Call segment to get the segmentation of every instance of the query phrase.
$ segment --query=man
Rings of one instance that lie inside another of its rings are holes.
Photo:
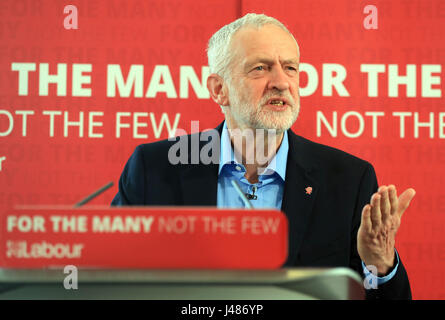
[[[371,164],[339,150],[312,142],[294,134],[290,129],[297,118],[300,106],[299,87],[299,47],[291,33],[277,20],[264,15],[248,14],[217,31],[209,41],[208,53],[210,72],[207,84],[212,99],[220,105],[226,120],[217,127],[218,138],[201,139],[203,134],[185,136],[188,142],[198,138],[199,148],[188,152],[186,162],[172,163],[176,141],[162,141],[137,147],[126,165],[119,182],[119,191],[113,201],[113,205],[195,205],[226,207],[244,207],[243,203],[230,181],[236,180],[255,207],[270,207],[280,209],[287,215],[289,222],[289,256],[284,266],[347,266],[367,277],[372,270],[378,272],[378,289],[367,289],[367,298],[410,299],[411,293],[407,274],[394,246],[396,233],[400,225],[401,217],[415,194],[414,189],[408,189],[398,197],[395,186],[378,186],[374,170]],[[189,162],[205,148],[216,151],[217,163]]]

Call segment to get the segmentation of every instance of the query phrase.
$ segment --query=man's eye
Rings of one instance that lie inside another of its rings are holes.
[[[254,68],[254,70],[259,71],[263,71],[264,70],[264,66],[258,66]]]
[[[289,66],[287,68],[292,71],[296,71],[297,69],[295,67]]]

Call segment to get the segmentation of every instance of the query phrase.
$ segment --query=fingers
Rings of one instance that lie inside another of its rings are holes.
[[[395,204],[394,199],[395,187],[392,185],[388,187],[384,186],[379,187],[378,191],[371,197],[371,209],[370,207],[371,215],[372,227],[375,229],[379,228],[383,224],[387,224],[391,218],[391,214],[396,212],[398,206],[392,207]],[[397,196],[395,193],[395,199]]]
[[[372,231],[371,211],[371,206],[368,204],[364,206],[362,212],[361,225],[367,233],[371,233]]]
[[[379,193],[375,193],[371,198],[371,216],[372,226],[374,229],[379,228],[382,222],[381,207],[380,209],[381,196]]]
[[[380,206],[381,210],[382,224],[387,224],[390,218],[391,210],[391,204],[389,198],[388,187],[384,186],[383,186],[379,188],[379,192],[381,196]]]
[[[406,190],[400,195],[400,196],[398,200],[399,203],[398,212],[397,212],[401,218],[403,214],[408,207],[411,201],[415,195],[416,193],[414,189],[410,188]]]
[[[398,208],[398,200],[396,187],[393,185],[391,185],[388,187],[389,199],[391,207],[391,215],[393,215],[397,212]]]
[[[374,194],[371,198],[370,205],[370,217],[372,224],[372,228],[375,229],[379,228],[383,224],[387,224],[390,220],[392,215],[398,214],[401,219],[403,214],[408,207],[411,201],[416,193],[414,189],[410,188],[406,190],[397,198],[397,191],[395,185],[389,185],[388,187],[384,186],[379,187],[378,192]]]

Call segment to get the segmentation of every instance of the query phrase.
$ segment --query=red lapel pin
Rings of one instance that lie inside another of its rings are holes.
[[[305,188],[306,194],[309,194],[309,196],[312,192],[312,187],[308,186],[310,187]]]

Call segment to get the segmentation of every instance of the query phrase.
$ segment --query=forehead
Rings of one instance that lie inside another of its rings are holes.
[[[253,27],[244,27],[235,33],[232,39],[232,48],[235,58],[241,63],[245,63],[257,58],[262,57],[274,58],[278,57],[283,60],[298,60],[299,56],[298,48],[293,38],[286,31],[275,25],[269,24],[263,26],[258,29]]]

